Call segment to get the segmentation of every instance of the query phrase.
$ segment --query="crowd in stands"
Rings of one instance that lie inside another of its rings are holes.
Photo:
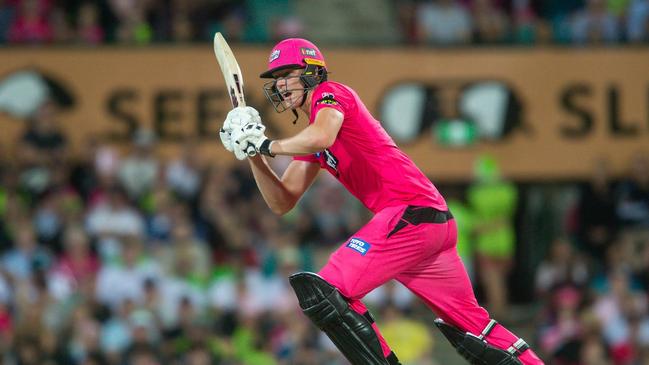
[[[272,213],[264,203],[244,162],[225,169],[198,152],[195,141],[187,140],[179,156],[166,162],[157,155],[155,135],[146,130],[138,131],[126,152],[91,138],[81,159],[71,157],[69,140],[60,125],[56,105],[47,102],[38,110],[15,145],[4,147],[0,178],[0,365],[180,364],[262,365],[267,364],[344,364],[334,345],[304,317],[286,277],[300,270],[317,271],[332,250],[369,219],[369,213],[332,178],[320,178],[296,210],[281,218]],[[404,316],[424,309],[404,288],[391,285],[372,293],[367,302],[381,314],[387,337],[402,347],[402,358],[413,364],[430,364],[432,347],[431,326]],[[289,160],[275,159],[276,168],[281,170]]]
[[[20,139],[12,146],[5,146],[0,178],[0,365],[44,364],[221,364],[234,365],[295,364],[314,365],[345,364],[331,343],[302,315],[286,277],[299,270],[317,270],[331,252],[370,217],[369,213],[330,176],[323,174],[294,211],[278,218],[264,204],[245,163],[223,168],[198,152],[197,144],[188,139],[177,157],[166,162],[157,155],[155,135],[140,129],[126,151],[90,138],[82,157],[73,159],[54,104],[45,103],[29,121]],[[562,218],[564,227],[548,248],[547,258],[534,269],[536,280],[534,303],[526,310],[537,320],[514,324],[535,335],[528,339],[551,364],[645,364],[649,355],[649,157],[639,153],[632,161],[629,174],[613,181],[604,159],[595,166],[592,181],[579,185],[566,183],[563,188],[580,192]],[[468,186],[447,186],[449,203],[457,217],[461,233],[459,250],[475,282],[486,291],[484,302],[501,322],[512,322],[507,293],[491,296],[490,290],[502,291],[508,270],[495,269],[515,265],[516,238],[500,242],[496,237],[514,235],[515,207],[526,195],[517,193],[516,185],[499,179],[495,160],[484,158],[476,171],[480,178]],[[405,365],[434,365],[433,315],[405,287],[391,283],[370,293],[365,300]],[[282,171],[291,159],[273,159],[275,169]]]
[[[552,243],[546,258],[536,270],[536,289],[538,298],[543,300],[544,306],[539,316],[538,331],[539,350],[557,364],[647,364],[649,360],[649,275],[649,155],[639,153],[631,161],[629,174],[624,179],[614,180],[608,170],[608,164],[604,160],[596,162],[591,180],[580,187],[578,199],[566,217],[564,235],[557,237]]]
[[[369,0],[326,2],[311,0],[249,0],[245,1],[171,0],[160,1],[144,0],[78,0],[68,1],[46,0],[1,0],[0,5],[0,43],[13,44],[148,44],[155,43],[209,41],[216,30],[224,32],[230,41],[253,42],[269,42],[292,36],[306,36],[316,42],[427,45],[442,46],[476,44],[591,44],[640,43],[649,41],[649,0]]]

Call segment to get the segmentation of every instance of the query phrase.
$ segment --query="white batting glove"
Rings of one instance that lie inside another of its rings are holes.
[[[266,137],[264,133],[266,128],[262,123],[256,123],[249,123],[240,128],[233,131],[231,138],[235,151],[240,150],[245,152],[249,145],[254,146],[256,152],[269,156],[274,157],[270,152],[270,146],[271,140]]]
[[[223,145],[228,151],[233,152],[233,148],[231,140],[231,132],[227,132],[224,128],[220,128],[219,134],[221,141]]]
[[[234,153],[234,147],[231,135],[233,130],[241,128],[244,125],[252,122],[261,123],[261,119],[257,110],[251,107],[248,106],[244,107],[239,107],[235,108],[229,112],[219,133],[222,143],[227,150]]]

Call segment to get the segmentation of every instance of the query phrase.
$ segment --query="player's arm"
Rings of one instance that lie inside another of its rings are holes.
[[[326,107],[319,110],[313,123],[292,137],[273,141],[270,146],[270,152],[274,155],[305,155],[320,152],[329,147],[333,144],[342,125],[344,117],[343,113],[333,108]]]
[[[258,187],[265,201],[272,211],[279,215],[283,215],[292,209],[304,193],[313,182],[320,169],[318,164],[305,161],[293,160],[280,179],[270,167],[264,157],[257,155],[248,159],[252,171]]]

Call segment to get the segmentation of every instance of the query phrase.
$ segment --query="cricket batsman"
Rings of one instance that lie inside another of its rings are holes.
[[[436,325],[462,356],[472,364],[489,365],[544,364],[525,342],[491,318],[485,309],[478,305],[466,272],[456,250],[457,226],[442,196],[411,159],[402,152],[366,107],[352,88],[329,80],[324,57],[314,44],[304,39],[291,38],[281,41],[271,50],[267,69],[260,77],[270,79],[264,86],[264,93],[277,112],[291,110],[297,119],[299,108],[309,119],[309,125],[292,137],[274,140],[267,138],[258,112],[250,107],[236,108],[228,114],[221,132],[222,143],[241,160],[247,158],[262,196],[272,211],[281,215],[292,209],[317,176],[320,169],[325,169],[337,179],[374,214],[373,218],[334,252],[319,273],[299,272],[289,278],[304,313],[328,336],[347,359],[354,365],[386,365],[399,364],[398,358],[385,341],[361,299],[370,291],[392,279],[396,279],[423,300],[438,317]],[[283,176],[278,177],[270,168],[266,158],[278,155],[294,156]],[[258,154],[249,158],[245,151],[251,145]]]

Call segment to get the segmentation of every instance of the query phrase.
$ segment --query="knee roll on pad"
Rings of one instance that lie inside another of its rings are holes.
[[[383,365],[398,364],[393,353],[389,362],[384,356],[379,340],[369,319],[351,309],[347,301],[338,290],[318,275],[313,273],[303,272],[289,276],[289,281],[295,292],[302,310],[332,341],[348,360],[354,365]]]
[[[472,365],[523,365],[516,355],[528,347],[523,340],[519,339],[516,344],[509,348],[514,350],[511,352],[497,348],[489,344],[481,338],[470,333],[465,333],[437,318],[435,324],[458,352],[462,356]]]

